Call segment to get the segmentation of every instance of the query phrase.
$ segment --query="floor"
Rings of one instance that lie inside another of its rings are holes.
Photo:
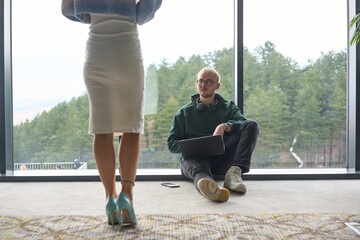
[[[248,191],[245,195],[231,193],[229,201],[224,203],[213,202],[201,196],[195,189],[193,183],[186,181],[172,181],[181,185],[179,188],[169,188],[161,186],[162,182],[152,181],[137,181],[134,190],[134,206],[137,214],[163,214],[200,213],[353,213],[360,214],[360,180],[301,180],[287,181],[245,181]],[[0,215],[20,215],[24,216],[37,215],[92,215],[96,216],[103,215],[105,202],[104,191],[101,182],[8,182],[0,182]],[[221,185],[222,181],[217,183]]]

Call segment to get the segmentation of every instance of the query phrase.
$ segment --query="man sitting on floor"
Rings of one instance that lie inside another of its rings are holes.
[[[225,153],[219,156],[203,157],[189,157],[180,159],[181,172],[187,178],[193,181],[197,190],[204,196],[215,201],[226,202],[230,195],[229,190],[241,193],[246,193],[246,187],[243,183],[242,178],[242,174],[248,172],[250,168],[251,157],[256,144],[257,138],[259,132],[258,123],[252,120],[247,120],[241,113],[239,108],[231,101],[227,101],[220,95],[214,92],[220,88],[220,76],[216,70],[207,66],[198,73],[196,84],[198,94],[191,96],[191,103],[185,105],[179,109],[174,118],[168,137],[168,147],[171,153],[180,153],[179,140],[212,135],[221,135],[225,144]],[[224,188],[219,187],[215,181],[213,175],[225,175]]]

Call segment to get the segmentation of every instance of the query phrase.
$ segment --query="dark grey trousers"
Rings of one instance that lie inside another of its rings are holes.
[[[197,189],[197,183],[200,179],[205,178],[214,179],[213,175],[225,175],[228,170],[231,166],[237,166],[241,168],[243,173],[249,172],[252,154],[255,148],[259,131],[258,122],[251,120],[246,120],[239,128],[238,130],[229,137],[225,143],[225,153],[222,155],[203,158],[199,157],[193,158],[180,158],[181,171],[184,176],[194,182]]]

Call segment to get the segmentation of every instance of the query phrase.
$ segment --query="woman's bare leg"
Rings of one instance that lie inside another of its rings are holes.
[[[113,133],[109,134],[95,134],[94,141],[94,153],[95,159],[101,180],[104,186],[106,194],[106,198],[110,196],[117,198],[116,185],[116,180],[115,171],[116,165],[115,152],[113,142]]]
[[[140,147],[140,134],[136,133],[124,133],[120,141],[119,154],[120,172],[122,180],[135,181],[138,163]],[[121,192],[126,193],[133,204],[133,184],[126,181],[122,181],[122,188]]]

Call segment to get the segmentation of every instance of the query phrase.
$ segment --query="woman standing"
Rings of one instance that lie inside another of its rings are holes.
[[[140,146],[140,136],[143,132],[144,124],[143,108],[144,80],[144,74],[141,50],[138,37],[137,24],[143,24],[151,20],[156,12],[161,6],[162,0],[62,0],[62,14],[72,20],[90,24],[90,30],[86,48],[86,58],[84,66],[84,79],[89,96],[90,110],[89,132],[94,135],[94,155],[100,177],[105,189],[106,197],[106,213],[109,224],[136,224],[137,221],[133,207],[133,190],[138,162]],[[115,169],[116,161],[113,139],[114,132],[122,134],[118,153],[122,187],[119,195],[117,194]]]

